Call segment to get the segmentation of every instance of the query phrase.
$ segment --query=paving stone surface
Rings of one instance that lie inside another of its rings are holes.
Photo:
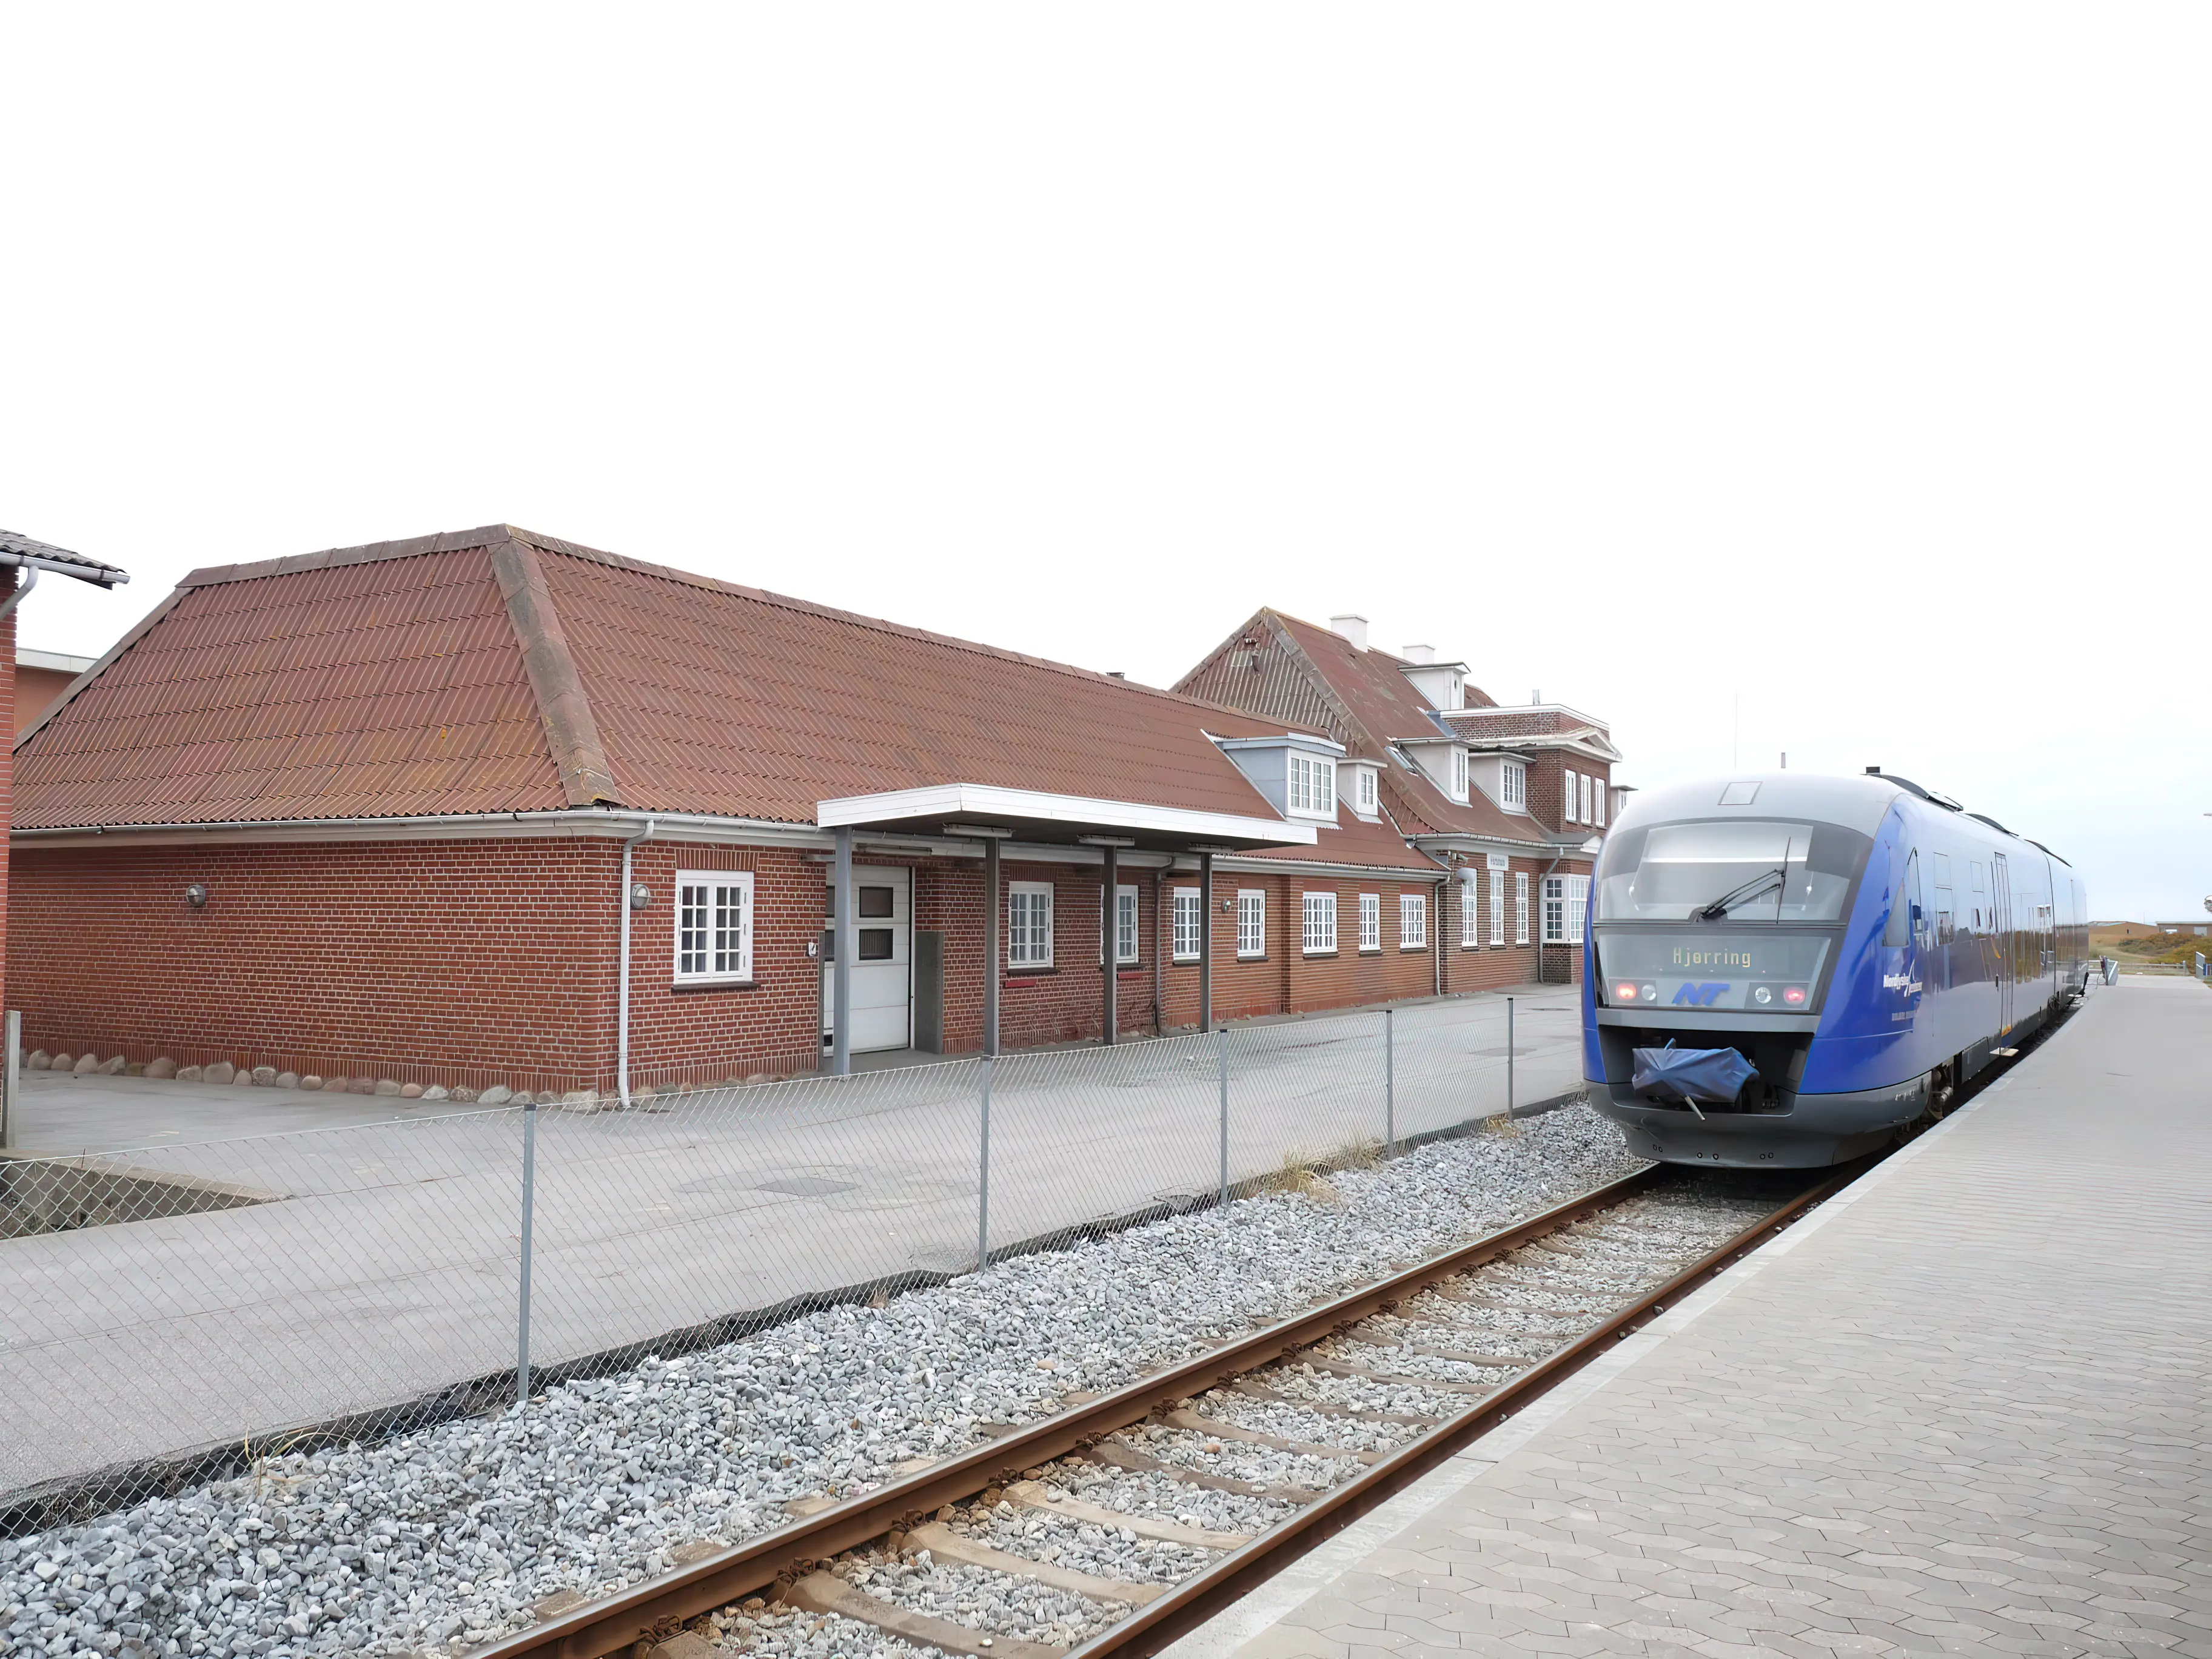
[[[1838,1202],[1661,1320],[1553,1396],[1411,1488],[1307,1565],[1177,1644],[1174,1659],[1370,1659],[1437,1654],[1835,1656],[1939,1654],[2212,1656],[2212,994],[2189,981],[2130,981],[2105,991],[2007,1079]]]

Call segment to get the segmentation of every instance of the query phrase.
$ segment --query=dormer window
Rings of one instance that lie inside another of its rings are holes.
[[[1377,775],[1374,768],[1362,765],[1352,769],[1353,781],[1352,804],[1355,812],[1364,817],[1376,817],[1379,812]]]
[[[1289,757],[1288,810],[1294,813],[1321,817],[1335,816],[1335,762],[1327,758],[1293,751]]]
[[[1450,752],[1451,794],[1454,800],[1465,803],[1468,797],[1468,753],[1464,748],[1454,747]]]
[[[1500,781],[1503,805],[1510,808],[1525,808],[1527,803],[1526,768],[1522,763],[1511,760],[1503,762]]]

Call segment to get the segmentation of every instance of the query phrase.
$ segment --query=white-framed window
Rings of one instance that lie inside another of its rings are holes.
[[[1480,922],[1477,884],[1472,881],[1464,881],[1458,884],[1461,928],[1461,946],[1464,949],[1477,948],[1480,944]]]
[[[1053,887],[1048,883],[1016,882],[1009,884],[1007,964],[1015,968],[1040,968],[1053,965]]]
[[[1594,780],[1593,803],[1595,809],[1594,824],[1603,827],[1607,820],[1607,787],[1603,779]]]
[[[1354,769],[1355,781],[1355,810],[1362,814],[1373,815],[1378,811],[1376,771],[1372,767],[1362,766]]]
[[[1139,890],[1135,885],[1117,885],[1115,892],[1115,922],[1116,960],[1119,964],[1134,963],[1139,960]]]
[[[1358,897],[1358,950],[1363,952],[1379,951],[1381,948],[1381,901],[1378,893],[1363,893]]]
[[[1530,943],[1530,895],[1528,873],[1525,872],[1515,872],[1516,944],[1525,946]]]
[[[1336,920],[1336,895],[1333,892],[1308,892],[1302,895],[1303,950],[1306,955],[1334,953],[1337,948]]]
[[[1542,924],[1545,944],[1582,944],[1586,920],[1589,878],[1585,875],[1553,875],[1544,878]]]
[[[1401,928],[1401,948],[1408,950],[1425,947],[1427,929],[1427,902],[1425,894],[1401,894],[1400,897]]]
[[[675,978],[678,981],[749,981],[753,975],[754,875],[750,872],[678,872],[677,875],[678,903],[675,908]]]
[[[1468,752],[1464,749],[1455,746],[1450,752],[1450,767],[1451,793],[1453,799],[1463,802],[1468,799],[1469,786],[1468,769]]]
[[[1509,807],[1526,808],[1527,797],[1525,765],[1518,761],[1506,760],[1501,764],[1500,784],[1503,805]]]
[[[1506,890],[1507,872],[1503,869],[1492,869],[1489,872],[1489,902],[1490,909],[1488,942],[1492,946],[1503,946],[1505,941]]]
[[[1200,953],[1202,916],[1200,889],[1193,887],[1178,887],[1172,890],[1172,957],[1177,962],[1192,962],[1199,959]]]
[[[1328,758],[1307,755],[1293,750],[1289,755],[1288,793],[1290,811],[1313,816],[1334,816],[1335,810],[1335,763]]]
[[[1571,769],[1565,769],[1563,776],[1564,785],[1563,794],[1564,801],[1562,815],[1564,821],[1571,823],[1578,821],[1577,798],[1577,774]]]
[[[1266,893],[1261,890],[1239,890],[1237,897],[1237,952],[1239,958],[1250,959],[1264,957],[1266,950]]]

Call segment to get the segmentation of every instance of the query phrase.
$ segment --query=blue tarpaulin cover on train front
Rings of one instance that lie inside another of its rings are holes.
[[[1735,1048],[1686,1048],[1669,1046],[1662,1048],[1638,1048],[1633,1049],[1632,1087],[1638,1091],[1651,1091],[1691,1100],[1724,1103],[1735,1100],[1746,1083],[1757,1075],[1755,1067]]]

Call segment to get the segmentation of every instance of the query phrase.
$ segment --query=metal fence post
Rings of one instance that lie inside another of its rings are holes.
[[[534,1101],[524,1109],[524,1132],[517,1364],[516,1370],[516,1405],[526,1404],[530,1395],[531,1358],[530,1333],[534,1186],[534,1158],[537,1108]]]
[[[1507,1115],[1510,1119],[1513,1113],[1515,1103],[1515,1040],[1514,1036],[1515,999],[1510,995],[1506,998],[1508,1016],[1507,1075]]]
[[[20,1011],[7,1011],[4,1018],[4,1038],[6,1051],[3,1064],[0,1064],[0,1149],[11,1150],[15,1147],[18,1131],[17,1113],[20,1097],[20,1079],[21,1016]]]
[[[1386,1097],[1386,1127],[1385,1156],[1395,1156],[1395,1069],[1394,1010],[1386,1006],[1384,1011],[1385,1024]]]
[[[986,1053],[981,1061],[981,1133],[979,1156],[979,1203],[976,1267],[979,1272],[988,1266],[988,1255],[990,1147],[990,1107],[994,1058]]]
[[[1219,1201],[1225,1205],[1229,1197],[1229,1060],[1227,1046],[1228,1029],[1225,1025],[1217,1030],[1219,1083],[1219,1170],[1218,1189]]]

